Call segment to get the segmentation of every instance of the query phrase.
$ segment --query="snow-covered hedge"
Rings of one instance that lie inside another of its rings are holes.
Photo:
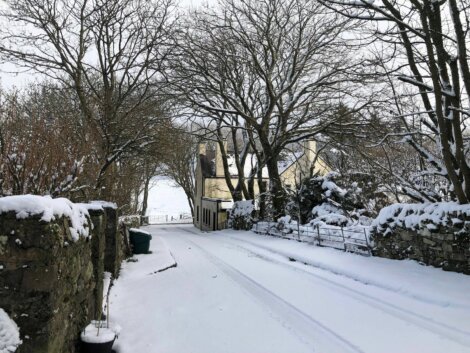
[[[58,218],[65,217],[69,218],[70,222],[70,231],[73,240],[76,241],[81,237],[89,237],[89,225],[88,220],[89,214],[87,208],[82,205],[73,203],[69,200],[64,198],[58,198],[54,199],[48,196],[24,195],[17,196],[11,196],[0,198],[0,214],[11,212],[15,212],[17,219],[24,219],[33,216],[40,216],[42,221],[46,222],[50,222]]]
[[[382,209],[377,218],[373,221],[372,226],[375,234],[386,235],[393,232],[397,228],[401,228],[409,230],[417,230],[426,228],[431,231],[438,229],[439,226],[462,228],[466,219],[470,216],[470,204],[460,204],[453,202],[442,202],[440,203],[406,204],[403,203],[391,205]]]
[[[240,230],[241,229],[248,230],[252,228],[253,216],[255,210],[253,200],[246,200],[242,201],[235,201],[230,211],[229,209],[228,226],[232,228]]]
[[[89,203],[101,206],[103,208],[109,208],[116,209],[118,208],[116,203],[107,201],[98,200],[94,200]]]
[[[119,217],[119,224],[123,224],[129,227],[139,227],[141,224],[141,216],[139,215],[125,215],[127,216],[123,216]]]
[[[11,353],[15,352],[19,345],[23,342],[20,340],[20,336],[18,327],[14,321],[10,318],[4,310],[0,308],[0,353]]]
[[[340,174],[332,172],[324,176],[318,176],[305,180],[296,194],[292,195],[292,199],[287,208],[287,212],[296,220],[300,213],[301,223],[305,224],[309,223],[314,225],[327,226],[338,226],[343,227],[350,226],[357,224],[365,225],[370,224],[371,219],[365,216],[370,216],[371,212],[368,208],[368,201],[363,197],[361,188],[355,182],[349,185],[340,185],[339,180]]]

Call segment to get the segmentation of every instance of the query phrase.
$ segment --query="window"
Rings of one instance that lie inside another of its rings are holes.
[[[267,183],[266,181],[262,181],[261,184],[261,190],[259,191],[263,192],[267,191]]]
[[[199,206],[197,206],[196,219],[197,222],[199,222],[199,213],[200,209],[199,211]]]

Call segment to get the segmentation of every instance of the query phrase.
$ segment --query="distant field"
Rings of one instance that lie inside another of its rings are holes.
[[[190,214],[190,210],[186,196],[183,190],[179,187],[175,186],[176,184],[171,180],[160,177],[155,177],[151,183],[151,188],[149,193],[149,197],[147,213],[148,216],[168,215],[170,217],[179,217],[180,214]]]

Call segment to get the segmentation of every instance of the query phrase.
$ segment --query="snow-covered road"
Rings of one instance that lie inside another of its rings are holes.
[[[144,352],[153,353],[203,353],[350,352],[391,353],[470,352],[470,277],[421,266],[412,262],[402,262],[356,256],[329,249],[322,249],[281,239],[273,239],[246,232],[227,232],[204,233],[190,226],[147,227],[155,237],[152,243],[153,255],[142,255],[137,263],[126,263],[111,295],[111,317],[124,328],[116,344],[118,353]],[[156,268],[172,263],[172,257],[164,254],[167,246],[179,266],[154,274]]]

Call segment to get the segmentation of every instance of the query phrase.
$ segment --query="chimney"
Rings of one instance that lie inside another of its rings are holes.
[[[305,141],[304,142],[304,152],[307,157],[307,160],[310,165],[314,160],[316,156],[316,141],[314,140],[307,140]]]
[[[222,155],[219,143],[217,143],[215,159],[216,175],[216,177],[224,177],[224,172]],[[225,139],[223,139],[223,144],[225,152],[226,154],[227,152],[227,140]]]
[[[206,155],[206,144],[204,143],[199,143],[198,145],[198,149],[199,155]]]

